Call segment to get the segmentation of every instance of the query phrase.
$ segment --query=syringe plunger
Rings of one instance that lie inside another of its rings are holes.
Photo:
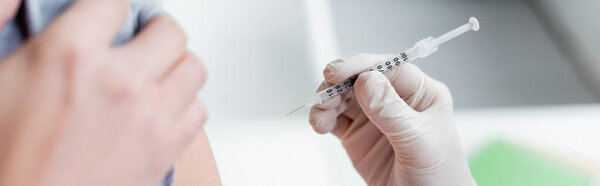
[[[480,26],[478,20],[473,17],[469,18],[469,22],[436,38],[432,37],[428,37],[419,41],[411,48],[393,58],[376,65],[365,71],[378,71],[382,73],[385,73],[394,69],[403,64],[416,59],[426,57],[438,50],[439,45],[466,32],[471,30],[478,31]],[[357,74],[337,84],[331,86],[319,92],[308,100],[304,105],[285,115],[288,115],[302,108],[311,106],[322,103],[335,97],[352,90],[354,83],[358,76]]]

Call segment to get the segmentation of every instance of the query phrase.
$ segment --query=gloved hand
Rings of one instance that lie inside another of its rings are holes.
[[[311,108],[309,121],[315,131],[319,133],[326,133],[330,132],[340,138],[356,169],[369,185],[407,185],[416,186],[425,185],[462,186],[475,184],[469,170],[454,123],[452,98],[448,89],[444,84],[431,78],[425,74],[417,67],[409,63],[401,66],[385,75],[379,72],[367,72],[360,74],[355,83],[353,93],[348,93]],[[321,90],[363,71],[376,64],[394,57],[393,55],[360,54],[345,60],[337,60],[329,63],[324,71],[325,81],[318,90]]]

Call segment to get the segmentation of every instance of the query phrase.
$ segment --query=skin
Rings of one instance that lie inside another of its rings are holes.
[[[213,153],[204,130],[202,130],[196,137],[194,141],[183,153],[176,165],[176,171],[174,181],[174,185],[179,186],[218,185],[222,185],[220,179],[217,169],[217,166],[213,156]]]
[[[20,1],[18,0],[0,0],[0,29],[5,25],[8,20],[13,17],[16,11],[18,6],[20,5]]]
[[[196,175],[205,179],[209,185],[219,185],[219,179],[210,148],[202,127],[206,119],[206,112],[196,94],[204,83],[206,72],[200,60],[186,49],[186,36],[173,19],[166,15],[156,16],[130,43],[117,47],[110,47],[110,43],[127,16],[130,2],[123,0],[79,0],[54,21],[43,33],[30,39],[0,63],[0,148],[0,185],[153,185],[158,182],[180,157],[187,157],[195,153],[204,155],[200,160],[209,163]],[[0,27],[12,17],[19,4],[19,0],[0,0]]]

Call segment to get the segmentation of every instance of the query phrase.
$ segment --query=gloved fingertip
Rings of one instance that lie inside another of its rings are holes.
[[[330,132],[333,128],[335,124],[335,120],[336,116],[335,110],[327,110],[315,109],[311,109],[309,116],[309,122],[311,126],[312,126],[314,131],[320,134],[325,134]]]
[[[331,131],[329,130],[326,124],[323,120],[316,118],[311,118],[310,121],[309,121],[314,131],[319,134],[325,134],[329,132]]]
[[[364,112],[368,112],[372,110],[381,102],[386,100],[382,100],[384,96],[388,90],[385,90],[390,87],[389,82],[385,76],[379,72],[370,71],[372,72],[367,72],[360,74],[356,81],[354,86],[355,88],[355,96],[357,100],[362,107],[366,106],[368,108],[362,108],[367,110]]]
[[[399,67],[395,74],[393,74],[391,78],[391,82],[394,87],[396,91],[400,96],[400,97],[405,98],[410,96],[414,94],[422,83],[425,75],[420,69],[420,68],[413,64],[408,63]]]
[[[324,128],[316,127],[313,126],[313,129],[316,133],[321,134],[326,134],[330,132],[329,130],[328,132],[328,130]]]
[[[355,83],[355,90],[361,91],[365,91],[369,90],[370,87],[376,86],[380,86],[381,83],[389,83],[389,81],[385,75],[379,72],[373,71],[369,71],[360,74]]]
[[[336,66],[335,60],[334,62],[327,64],[327,65],[323,71],[323,75],[326,82],[332,83],[332,84],[336,82],[332,82],[335,78],[338,71],[337,64]]]
[[[393,118],[404,113],[413,113],[412,109],[398,95],[387,78],[382,74],[378,72],[365,72],[359,76],[355,84],[355,96],[361,108],[369,118],[377,120],[385,118]]]

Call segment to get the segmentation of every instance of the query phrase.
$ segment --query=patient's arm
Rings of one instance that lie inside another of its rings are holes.
[[[204,130],[201,130],[193,142],[182,155],[176,165],[174,186],[181,186],[216,185],[221,185],[220,179],[215,160],[208,139]]]

